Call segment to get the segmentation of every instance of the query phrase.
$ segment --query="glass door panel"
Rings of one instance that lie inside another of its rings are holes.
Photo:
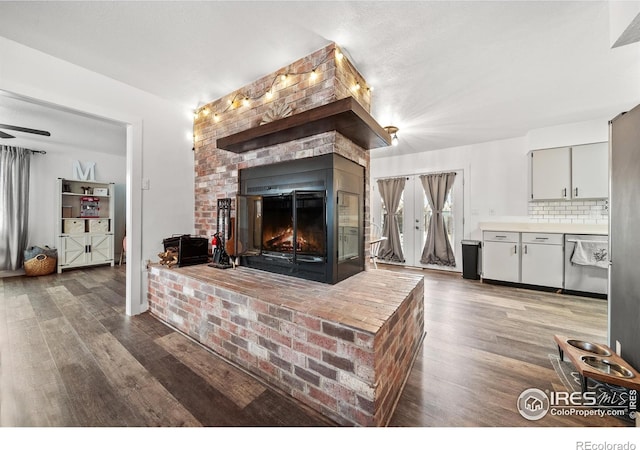
[[[338,206],[337,210],[338,216],[338,262],[361,258],[361,248],[359,236],[360,218],[359,195],[340,191],[338,191]]]

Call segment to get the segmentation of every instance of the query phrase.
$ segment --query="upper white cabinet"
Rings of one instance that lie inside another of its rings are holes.
[[[570,196],[571,184],[571,147],[560,147],[533,151],[531,160],[532,174],[532,200],[560,199],[565,199]]]
[[[606,142],[574,146],[531,151],[531,200],[567,200],[603,198],[608,198],[608,146]]]
[[[572,147],[572,190],[571,194],[573,199],[586,198],[608,198],[608,144],[605,142]]]

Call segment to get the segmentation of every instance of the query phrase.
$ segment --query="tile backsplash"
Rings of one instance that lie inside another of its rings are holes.
[[[597,200],[576,200],[558,201],[554,200],[546,201],[533,201],[529,202],[528,211],[530,221],[541,223],[573,223],[596,224],[604,224],[608,223],[608,200],[603,199]]]

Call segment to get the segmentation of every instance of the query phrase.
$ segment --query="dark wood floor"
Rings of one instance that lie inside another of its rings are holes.
[[[128,318],[124,313],[125,268],[103,267],[33,278],[19,277],[0,279],[0,425],[12,427],[211,426],[333,426],[326,419],[224,361],[146,314]],[[534,422],[522,418],[515,407],[518,395],[527,388],[564,390],[550,362],[550,355],[555,355],[554,334],[605,342],[607,301],[491,285],[463,279],[458,275],[425,270],[426,337],[390,425],[395,427],[466,426],[629,426],[616,418],[550,417]],[[380,265],[381,270],[410,270]]]

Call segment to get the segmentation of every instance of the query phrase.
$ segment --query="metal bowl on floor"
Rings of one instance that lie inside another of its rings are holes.
[[[627,368],[617,363],[608,360],[603,358],[590,356],[583,356],[581,359],[584,363],[597,370],[606,374],[617,377],[624,378],[633,378],[634,374]]]
[[[566,341],[570,345],[578,349],[591,353],[602,356],[611,356],[611,352],[608,349],[601,345],[593,343],[580,340],[570,339]]]

